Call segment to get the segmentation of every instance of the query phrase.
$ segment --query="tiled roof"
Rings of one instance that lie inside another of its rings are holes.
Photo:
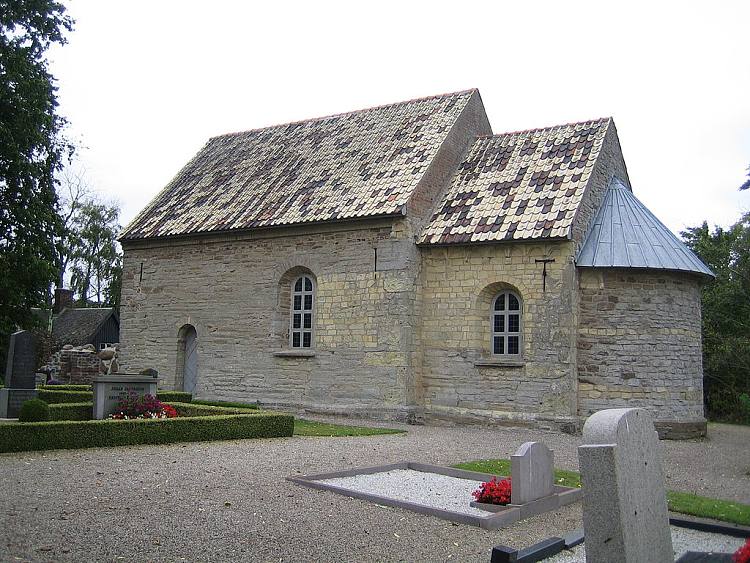
[[[611,119],[602,119],[586,122],[478,138],[454,175],[448,190],[421,236],[419,243],[442,244],[567,237]]]
[[[470,90],[321,118],[212,138],[200,151],[131,223],[120,236],[125,240],[285,225],[400,213],[457,118],[475,91]]]
[[[606,267],[643,268],[693,272],[714,277],[710,269],[693,253],[637,199],[633,193],[618,179],[614,178],[609,186],[599,210],[576,261],[578,267]]]
[[[115,312],[112,308],[69,308],[62,311],[53,321],[53,337],[57,345],[63,345],[67,344],[78,346],[90,343],[103,323]]]

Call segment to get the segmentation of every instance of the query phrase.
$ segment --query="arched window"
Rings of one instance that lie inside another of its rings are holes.
[[[513,356],[520,357],[521,349],[521,321],[522,311],[520,297],[511,291],[503,291],[494,298],[491,314],[491,346],[492,354],[498,356]]]
[[[290,346],[293,348],[312,348],[313,322],[314,285],[311,277],[304,275],[297,278],[292,286],[292,303],[290,321]]]

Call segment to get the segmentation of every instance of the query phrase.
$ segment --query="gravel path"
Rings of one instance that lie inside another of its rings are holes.
[[[432,561],[437,560],[488,561],[492,546],[502,544],[519,548],[581,527],[580,502],[493,532],[300,486],[285,481],[284,476],[316,473],[409,460],[444,465],[472,459],[508,457],[526,440],[542,440],[554,450],[557,467],[576,469],[578,437],[519,428],[445,427],[406,427],[408,434],[344,438],[294,438],[93,449],[0,455],[0,530],[0,560],[65,561],[169,560],[208,561],[245,560],[270,561]],[[750,427],[711,426],[709,441],[664,442],[669,487],[750,503]]]

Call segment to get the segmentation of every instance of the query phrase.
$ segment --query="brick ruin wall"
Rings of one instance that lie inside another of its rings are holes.
[[[700,281],[694,276],[675,273],[626,270],[581,270],[579,276],[579,323],[577,347],[580,415],[587,416],[600,409],[622,407],[642,407],[648,410],[662,426],[673,425],[673,434],[705,431],[702,382],[701,313]]]

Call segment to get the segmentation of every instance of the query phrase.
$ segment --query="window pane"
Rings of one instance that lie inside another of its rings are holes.
[[[298,332],[293,332],[292,341],[292,346],[295,347],[300,347],[300,333]]]
[[[508,336],[508,354],[519,354],[519,336]]]
[[[508,315],[508,332],[519,332],[519,315],[515,314],[511,314],[513,315]]]
[[[294,302],[293,309],[296,310],[301,310],[302,306],[302,296],[300,295],[295,295],[294,298]]]
[[[293,328],[297,329],[301,327],[301,316],[298,312],[293,315]]]
[[[494,315],[494,332],[504,332],[504,316],[502,315]]]
[[[310,279],[310,278],[305,277],[304,280],[305,291],[312,291],[312,283]]]
[[[312,304],[313,300],[312,295],[305,295],[304,298],[304,305],[305,303],[304,309],[307,310],[312,310]]]
[[[309,313],[305,313],[304,316],[304,328],[306,329],[310,329],[311,327],[311,314]]]
[[[494,343],[493,346],[493,353],[496,354],[503,354],[504,352],[504,338],[499,336],[497,336],[493,338]]]
[[[511,294],[508,294],[508,309],[514,311],[519,310],[519,302],[515,295]]]
[[[300,278],[296,281],[294,289],[297,293],[298,292],[302,291],[303,283],[303,282],[302,278]]]
[[[494,309],[497,311],[504,311],[505,309],[505,296],[506,295],[502,294],[496,298]]]
[[[311,334],[310,332],[306,332],[304,333],[303,334],[303,347],[307,348],[311,347]]]

